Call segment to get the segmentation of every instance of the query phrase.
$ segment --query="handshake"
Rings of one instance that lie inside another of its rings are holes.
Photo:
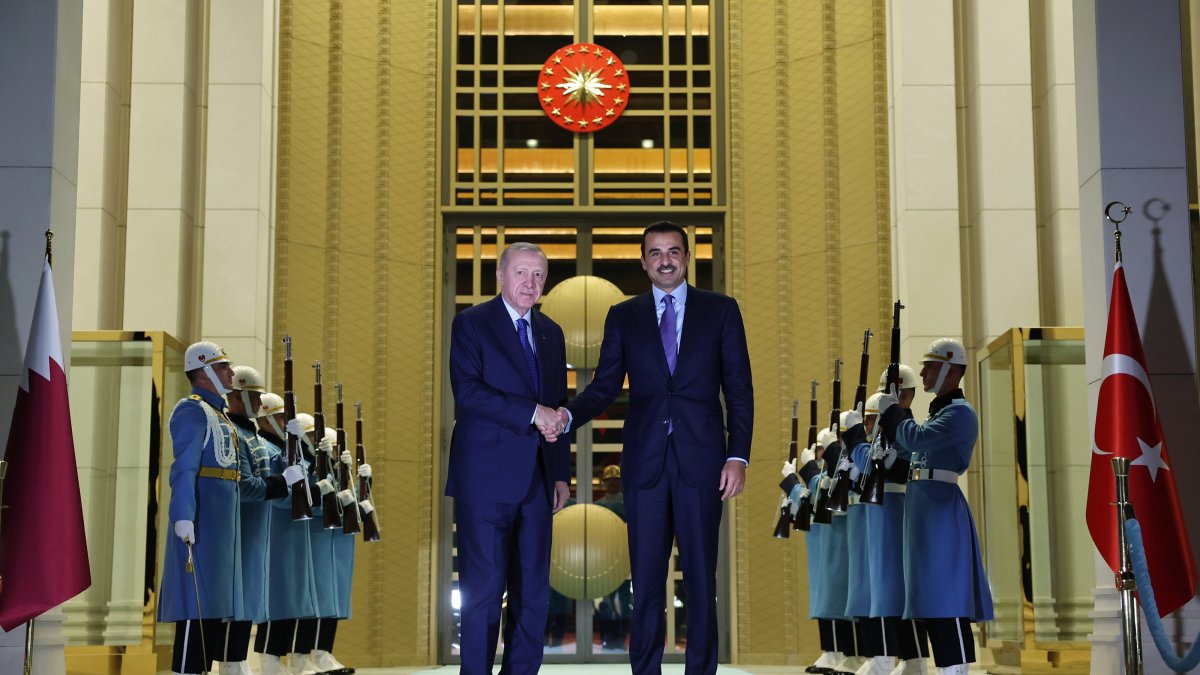
[[[558,438],[567,428],[570,421],[570,417],[565,407],[561,407],[555,410],[539,404],[535,411],[533,422],[548,442],[555,442]]]

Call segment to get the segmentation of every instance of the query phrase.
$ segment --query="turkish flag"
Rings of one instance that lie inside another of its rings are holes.
[[[0,517],[0,627],[8,632],[82,592],[91,585],[81,500],[51,267],[47,260],[43,269],[23,371],[4,459],[9,464],[4,482],[4,509]]]
[[[1128,483],[1130,501],[1143,532],[1145,553],[1159,612],[1164,616],[1187,603],[1195,594],[1196,569],[1179,503],[1174,473],[1160,425],[1136,320],[1130,300],[1122,265],[1118,262],[1114,271],[1095,430],[1086,516],[1089,529],[1096,546],[1111,569],[1117,573],[1120,564],[1115,503],[1116,491],[1111,460],[1116,456],[1131,459]]]

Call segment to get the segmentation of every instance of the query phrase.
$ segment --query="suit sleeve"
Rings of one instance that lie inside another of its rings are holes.
[[[453,319],[449,365],[452,389],[460,412],[473,416],[478,416],[515,430],[520,430],[528,427],[536,409],[537,402],[527,397],[500,390],[488,384],[483,375],[484,367],[479,336],[474,322],[464,314],[460,313]]]
[[[754,414],[753,390],[751,368],[743,320],[736,301],[729,299],[730,308],[722,327],[722,387],[726,408],[728,436],[727,457],[737,457],[749,461],[750,457]]]
[[[567,405],[573,417],[572,429],[576,430],[589,422],[607,408],[617,396],[623,387],[626,374],[623,341],[620,330],[618,312],[614,306],[607,314],[598,362],[593,379],[581,393]]]

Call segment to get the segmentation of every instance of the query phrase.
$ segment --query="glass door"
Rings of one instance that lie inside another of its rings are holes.
[[[566,342],[570,396],[585,388],[596,366],[605,317],[611,306],[650,288],[639,262],[642,228],[658,217],[649,216],[573,219],[532,216],[519,219],[519,226],[496,222],[459,222],[447,230],[448,284],[444,328],[447,344],[452,314],[496,296],[496,254],[511,242],[526,241],[540,245],[549,259],[549,276],[539,309],[563,328]],[[572,448],[571,498],[568,507],[555,516],[551,568],[551,596],[544,638],[546,663],[627,662],[630,621],[634,592],[629,576],[627,535],[620,471],[623,421],[629,404],[624,391],[603,415],[577,431]],[[446,663],[458,662],[459,601],[452,503],[448,498],[443,504],[441,604],[441,659]],[[676,216],[674,220],[688,229],[692,260],[688,282],[703,288],[715,288],[713,239],[720,226],[708,219]],[[667,622],[666,661],[681,661],[686,648],[686,601],[677,556],[673,554],[666,603],[672,615]],[[449,387],[444,388],[443,462],[447,461],[455,407]],[[727,588],[727,580],[719,577],[718,588]]]

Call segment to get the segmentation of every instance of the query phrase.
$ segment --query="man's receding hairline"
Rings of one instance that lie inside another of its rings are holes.
[[[535,244],[527,242],[515,242],[510,244],[502,251],[498,261],[498,270],[503,270],[506,266],[510,252],[523,252],[536,253],[546,262],[548,267],[548,258],[543,250]]]

